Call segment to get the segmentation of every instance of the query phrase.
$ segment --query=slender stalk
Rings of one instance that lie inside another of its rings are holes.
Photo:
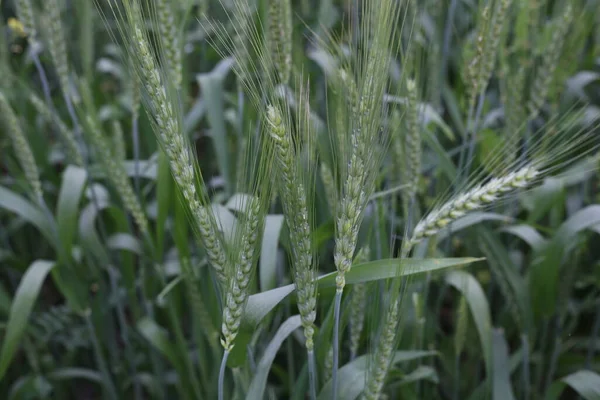
[[[310,393],[310,400],[316,400],[317,396],[316,390],[317,386],[317,382],[316,365],[315,355],[313,350],[307,350],[307,354],[308,362],[307,360],[308,368],[309,383]]]
[[[132,128],[133,148],[134,170],[135,175],[134,178],[134,185],[136,196],[140,197],[140,154],[139,131],[139,117],[136,115],[132,117]]]
[[[562,329],[561,324],[560,317],[555,317],[554,342],[553,349],[548,370],[544,389],[544,393],[548,394],[548,390],[552,382],[552,379],[556,370],[556,368],[561,348],[561,335]]]
[[[339,364],[339,335],[340,313],[341,302],[343,291],[336,291],[334,307],[334,323],[332,345],[333,356],[332,371],[332,400],[336,400],[337,398],[338,385],[337,382],[337,372]]]
[[[454,362],[454,388],[453,399],[455,400],[459,400],[460,398],[460,353],[456,352]]]
[[[227,360],[229,355],[229,351],[225,350],[223,354],[223,356],[219,372],[218,383],[218,400],[224,400],[224,379],[226,368]]]
[[[85,321],[88,329],[94,350],[97,365],[103,377],[104,385],[105,392],[108,397],[113,400],[118,400],[118,398],[115,387],[109,372],[106,360],[104,356],[93,325],[91,318],[91,312],[88,311],[84,316]]]
[[[522,400],[529,400],[530,396],[530,378],[529,355],[530,350],[529,347],[529,339],[527,333],[523,333],[521,336],[523,357],[522,373],[523,395]]]
[[[595,316],[594,323],[590,339],[585,363],[586,369],[590,369],[592,361],[594,356],[597,339],[600,333],[600,303],[598,303]]]
[[[141,387],[136,378],[137,374],[134,358],[132,352],[132,348],[129,339],[129,328],[126,319],[123,305],[120,299],[120,296],[117,296],[116,307],[117,322],[119,326],[120,336],[123,342],[125,351],[125,357],[126,357],[132,379],[132,383],[134,388],[134,398],[137,400],[142,399]],[[111,265],[108,268],[111,289],[113,293],[118,293],[119,290],[116,273]]]

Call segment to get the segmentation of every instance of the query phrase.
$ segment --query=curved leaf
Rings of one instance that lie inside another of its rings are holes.
[[[276,286],[276,275],[277,259],[279,238],[284,220],[283,215],[267,215],[265,222],[264,234],[261,246],[261,250],[259,264],[259,271],[260,287],[262,291],[272,289]]]
[[[128,251],[135,254],[142,255],[142,245],[139,240],[132,235],[127,233],[116,233],[107,238],[107,247],[111,249],[124,251]]]
[[[600,224],[600,205],[591,205],[580,210],[567,219],[559,228],[555,235],[558,240],[562,242],[568,241],[574,235],[595,225]]]
[[[452,267],[465,265],[484,259],[467,257],[468,258],[441,258],[419,259],[398,259],[400,258],[378,260],[355,265],[345,276],[346,284],[352,284],[399,277],[431,272]],[[320,288],[335,286],[335,279],[338,272],[334,272],[321,276],[318,280]]]
[[[510,380],[509,351],[508,346],[504,337],[504,332],[500,329],[496,329],[492,331],[493,354],[493,360],[494,364],[493,369],[493,393],[492,400],[513,400],[515,399]]]
[[[18,215],[22,218],[35,226],[53,246],[54,248],[58,250],[59,246],[53,227],[53,222],[49,220],[41,209],[23,197],[0,185],[0,208],[3,208]]]
[[[541,248],[546,242],[546,240],[536,229],[529,225],[523,224],[519,225],[515,225],[500,229],[502,231],[511,234],[521,239],[525,242],[535,250]]]
[[[23,277],[15,294],[11,307],[5,335],[0,356],[0,380],[4,375],[18,347],[21,338],[27,326],[28,320],[43,283],[47,275],[55,265],[54,261],[38,260],[32,263]]]
[[[62,246],[66,256],[70,256],[77,225],[77,220],[79,209],[79,205],[87,179],[85,170],[74,166],[69,166],[63,174],[62,183],[57,204],[56,213],[58,232]]]
[[[588,370],[581,370],[567,376],[552,384],[549,390],[547,397],[548,400],[555,400],[559,399],[565,387],[568,385],[581,396],[584,400],[600,400],[600,376],[595,372]]]
[[[428,259],[404,259],[394,258],[368,262],[355,265],[346,275],[346,284],[352,284],[424,273],[467,264],[481,260],[481,258],[450,258]],[[244,324],[255,326],[273,309],[294,290],[294,284],[284,286],[250,296],[247,303],[244,314]],[[335,286],[335,278],[338,273],[334,272],[318,277],[319,289]]]
[[[337,397],[341,400],[354,400],[362,393],[365,387],[369,359],[369,355],[364,355],[357,358],[340,368],[338,372],[339,389]],[[394,356],[392,363],[394,364],[413,360],[425,357],[437,355],[437,352],[431,351],[418,351],[397,351]],[[327,400],[331,398],[332,384],[331,380],[325,384],[318,397],[319,400]],[[427,378],[424,375],[421,379]]]
[[[296,315],[289,318],[280,326],[273,338],[265,350],[263,355],[259,363],[256,368],[255,374],[248,391],[246,397],[247,400],[258,399],[262,398],[265,390],[268,376],[272,364],[277,354],[279,349],[284,341],[290,334],[301,326],[301,319],[299,315]]]
[[[469,273],[462,271],[451,271],[446,276],[446,282],[457,289],[466,299],[478,332],[483,352],[483,356],[488,374],[492,371],[491,317],[490,310],[488,302],[484,292],[478,281]]]
[[[47,375],[50,380],[63,380],[82,379],[102,385],[103,383],[103,378],[101,373],[97,371],[89,369],[75,367],[73,368],[62,368],[54,370]]]

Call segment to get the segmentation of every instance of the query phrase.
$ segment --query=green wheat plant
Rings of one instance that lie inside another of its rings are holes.
[[[10,0],[0,2],[0,379],[0,397],[11,399],[306,399],[522,399],[597,398],[600,380],[597,344],[600,333],[597,244],[600,221],[597,168],[600,164],[597,52],[600,29],[596,3],[583,0],[370,1],[199,0]]]

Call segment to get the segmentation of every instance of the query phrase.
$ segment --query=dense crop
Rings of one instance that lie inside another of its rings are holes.
[[[0,0],[0,265],[0,397],[10,399],[261,399],[265,398],[316,399],[600,399],[600,315],[598,155],[597,61],[600,45],[600,4],[584,0],[366,0],[183,0]]]

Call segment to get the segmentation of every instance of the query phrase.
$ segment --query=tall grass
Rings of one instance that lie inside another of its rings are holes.
[[[427,2],[389,0],[322,2],[262,1],[95,0],[93,9],[85,0],[70,2],[17,0],[1,6],[15,18],[7,30],[0,68],[17,81],[0,83],[1,126],[7,141],[0,141],[0,261],[7,266],[0,275],[1,348],[0,353],[0,391],[12,398],[80,398],[87,392],[99,398],[257,399],[510,398],[558,398],[567,389],[591,399],[600,384],[594,348],[599,331],[593,235],[600,223],[594,172],[598,164],[597,111],[591,91],[599,77],[592,71],[561,71],[571,45],[597,39],[596,31],[574,25],[591,7],[586,1],[531,1]],[[584,45],[578,51],[580,69],[592,68]],[[72,10],[86,21],[71,21]]]

